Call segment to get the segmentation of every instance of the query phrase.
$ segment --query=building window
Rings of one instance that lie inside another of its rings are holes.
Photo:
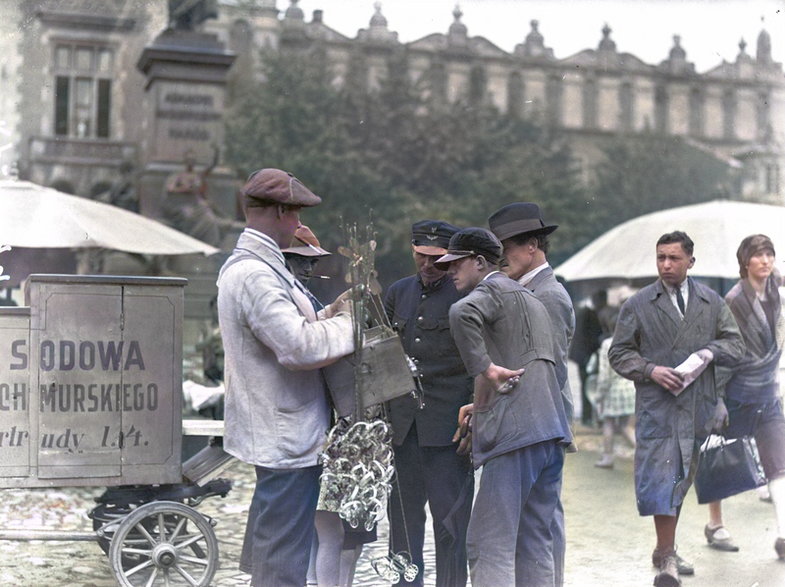
[[[54,59],[55,87],[54,110],[54,134],[60,136],[70,136],[82,138],[110,138],[112,76],[114,55],[110,48],[72,43],[58,43],[55,48]]]
[[[726,139],[733,139],[735,136],[735,127],[736,99],[734,89],[728,89],[723,94],[722,101],[723,123],[723,137]]]
[[[767,165],[765,170],[766,194],[779,194],[779,166],[775,163]]]
[[[553,75],[548,78],[546,85],[546,113],[547,123],[552,126],[556,127],[561,125],[562,107],[562,77],[558,75]]]
[[[471,105],[479,105],[483,103],[486,94],[487,78],[484,68],[480,66],[475,66],[470,70],[469,90],[469,94],[468,98]]]
[[[691,88],[689,99],[689,134],[696,137],[699,137],[703,135],[703,117],[704,99],[700,88]]]
[[[655,89],[655,130],[660,133],[668,133],[669,127],[668,123],[669,99],[667,90],[665,86],[659,85]]]
[[[519,72],[514,72],[510,74],[508,82],[508,112],[512,117],[520,118],[523,116],[524,90],[524,84],[522,76]]]
[[[430,91],[430,96],[433,101],[441,103],[447,101],[448,76],[446,68],[443,63],[435,62],[431,64],[428,74],[428,84]]]
[[[597,106],[598,92],[596,80],[593,78],[589,78],[584,81],[582,99],[583,121],[583,126],[588,129],[594,129],[597,125]]]
[[[757,132],[758,139],[765,141],[770,138],[770,97],[768,93],[761,93],[758,97],[756,112]]]
[[[620,129],[627,132],[633,130],[633,91],[632,84],[628,82],[623,82],[619,88],[620,124]]]

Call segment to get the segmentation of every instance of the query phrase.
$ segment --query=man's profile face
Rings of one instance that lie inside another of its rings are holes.
[[[686,279],[688,270],[693,266],[694,260],[683,248],[681,243],[659,244],[656,249],[658,274],[664,283],[671,287],[679,286]]]
[[[457,291],[461,293],[467,293],[474,289],[481,280],[483,276],[477,269],[474,256],[468,256],[451,262],[447,271],[455,286]]]
[[[442,255],[428,255],[413,251],[413,258],[416,266],[417,272],[424,284],[430,284],[435,282],[442,278],[446,273],[446,271],[440,270],[434,266],[434,262],[439,259]]]
[[[532,246],[529,242],[522,244],[517,244],[511,239],[506,239],[502,241],[503,247],[503,253],[507,262],[503,270],[510,278],[517,280],[532,269],[533,260],[536,247]]]

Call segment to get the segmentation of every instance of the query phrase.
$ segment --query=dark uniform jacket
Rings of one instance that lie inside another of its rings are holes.
[[[478,376],[492,363],[512,370],[526,368],[516,387],[508,393],[500,394],[486,385],[483,377],[476,377],[475,384],[472,455],[475,468],[496,456],[544,441],[555,440],[567,444],[572,440],[570,429],[555,370],[554,351],[555,346],[553,328],[546,309],[533,293],[502,273],[494,273],[484,280],[471,292],[453,305],[450,311],[450,327],[470,376]]]
[[[414,360],[421,372],[425,407],[421,410],[412,398],[405,396],[391,401],[389,405],[393,434],[393,443],[398,447],[403,441],[415,422],[419,446],[450,446],[457,426],[458,409],[462,406],[471,402],[472,384],[450,333],[448,313],[451,306],[459,297],[451,280],[446,277],[428,286],[424,286],[418,274],[396,281],[387,291],[384,302],[386,312],[394,328],[400,334],[405,352]]]

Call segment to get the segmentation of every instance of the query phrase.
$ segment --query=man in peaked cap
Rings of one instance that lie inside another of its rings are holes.
[[[445,254],[450,238],[459,228],[442,221],[424,220],[413,224],[411,246],[417,273],[393,283],[386,293],[384,302],[387,315],[400,336],[406,353],[414,360],[422,375],[424,406],[421,410],[412,398],[402,397],[389,402],[389,410],[393,431],[393,444],[398,481],[389,500],[391,527],[390,551],[394,553],[408,550],[419,569],[418,577],[411,584],[402,579],[400,584],[423,586],[423,550],[427,502],[431,511],[436,552],[436,585],[443,587],[464,586],[467,580],[465,538],[473,494],[473,473],[468,455],[459,455],[452,439],[459,408],[470,401],[472,386],[449,331],[448,310],[460,296],[444,271],[434,267],[434,261]]]
[[[544,305],[552,324],[555,344],[556,373],[568,419],[571,423],[573,416],[573,403],[568,377],[568,349],[575,330],[575,316],[571,299],[565,288],[556,280],[553,270],[547,262],[548,237],[558,226],[544,223],[538,204],[519,202],[506,205],[492,214],[488,219],[489,227],[502,243],[506,264],[504,270],[509,276],[531,291]],[[555,581],[557,587],[563,584],[564,560],[566,543],[565,538],[563,506],[559,500],[553,522]]]
[[[447,254],[437,261],[436,267],[447,271],[459,292],[467,294],[452,306],[449,313],[451,331],[469,375],[474,377],[474,403],[460,408],[457,438],[466,437],[469,425],[473,421],[471,441],[474,467],[483,467],[480,488],[475,499],[467,534],[467,550],[473,587],[491,587],[521,585],[554,585],[551,525],[557,504],[564,458],[564,445],[571,442],[571,434],[555,371],[553,330],[544,306],[533,293],[499,271],[503,244],[487,229],[473,227],[460,231],[451,237]]]
[[[322,200],[289,173],[276,169],[262,169],[252,174],[241,191],[247,223],[231,256],[221,269],[218,279],[218,306],[220,326],[225,346],[225,423],[224,450],[256,468],[257,482],[249,512],[240,568],[252,574],[251,584],[256,587],[302,587],[305,583],[313,531],[321,468],[317,462],[329,421],[328,395],[320,369],[353,351],[352,317],[346,303],[334,303],[317,314],[302,286],[287,269],[281,249],[289,246],[300,225],[299,210],[319,204]]]

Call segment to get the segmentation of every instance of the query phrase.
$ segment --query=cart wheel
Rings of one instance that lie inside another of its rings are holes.
[[[109,551],[109,560],[113,573],[121,586],[128,587],[163,585],[168,586],[183,585],[203,587],[208,586],[218,567],[218,543],[210,521],[192,508],[181,503],[165,501],[156,501],[141,506],[125,517],[114,532]]]

